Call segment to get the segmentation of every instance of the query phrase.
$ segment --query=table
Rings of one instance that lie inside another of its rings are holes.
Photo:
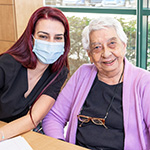
[[[87,149],[82,147],[66,142],[50,137],[33,131],[30,131],[28,132],[20,135],[25,138],[25,139],[33,149],[34,150],[89,150]],[[0,127],[6,124],[6,123],[0,121]]]

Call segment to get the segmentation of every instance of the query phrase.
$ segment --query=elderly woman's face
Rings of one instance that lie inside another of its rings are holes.
[[[124,56],[125,56],[126,46],[120,39],[117,34],[114,28],[106,28],[104,29],[93,31],[90,33],[90,50],[88,53],[89,56],[91,61],[92,62],[94,63],[99,71],[99,72],[103,72],[108,73],[113,71],[117,71],[118,69],[122,69]]]

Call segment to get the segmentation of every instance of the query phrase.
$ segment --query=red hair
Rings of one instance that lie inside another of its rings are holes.
[[[44,6],[46,7],[41,7],[34,12],[30,18],[27,26],[24,32],[21,36],[9,50],[5,52],[11,55],[25,67],[27,68],[34,69],[36,66],[37,62],[37,58],[33,52],[32,53],[33,45],[33,40],[32,35],[34,35],[36,25],[39,19],[54,19],[59,21],[64,25],[65,31],[64,35],[65,43],[65,51],[63,55],[54,63],[52,65],[51,71],[54,72],[58,71],[59,70],[65,65],[69,69],[68,59],[68,55],[70,48],[70,43],[69,28],[69,24],[67,19],[63,13],[58,9],[56,8],[50,7]]]

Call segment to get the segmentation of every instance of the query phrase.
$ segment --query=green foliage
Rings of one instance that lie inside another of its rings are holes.
[[[71,45],[71,49],[69,54],[70,72],[71,76],[76,70],[76,69],[84,63],[89,63],[89,59],[86,51],[84,49],[83,51],[82,42],[82,32],[84,28],[84,27],[88,25],[91,19],[87,18],[89,17],[84,17],[82,18],[73,16],[71,17],[67,17],[70,25],[70,33]],[[135,29],[136,21],[134,20],[128,21],[126,22],[124,18],[120,18],[118,19],[122,25],[124,30],[127,35],[128,39],[127,48],[127,52],[126,56],[131,63],[135,64],[135,51],[136,33],[136,27]]]
[[[71,45],[71,49],[69,55],[69,62],[71,67],[70,68],[70,74],[72,75],[76,70],[78,68],[84,63],[88,63],[89,62],[87,54],[87,52],[83,49],[82,44],[82,37],[81,39],[82,32],[84,28],[84,27],[88,25],[90,21],[90,19],[86,17],[81,18],[79,17],[71,16],[73,17],[68,17],[68,19],[70,26],[70,35]]]
[[[127,56],[128,60],[134,64],[136,64],[136,60],[135,56],[136,58],[135,54],[136,56],[135,52],[136,44],[135,45],[136,41],[136,20],[134,20],[126,21],[125,18],[119,18],[118,21],[120,21],[121,24],[124,30],[124,31],[126,34],[128,38],[127,49],[126,58]]]

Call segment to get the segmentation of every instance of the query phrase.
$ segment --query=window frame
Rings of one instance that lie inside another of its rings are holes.
[[[136,15],[137,21],[136,41],[136,66],[140,67],[144,69],[147,69],[147,58],[148,40],[148,16],[150,16],[150,10],[148,7],[148,0],[137,0],[137,4],[136,8],[113,8],[89,7],[81,7],[61,6],[57,6],[53,5],[53,7],[55,7],[59,9],[64,12],[68,12],[83,13],[93,13],[110,14],[116,14],[121,15],[119,14],[128,15]]]

